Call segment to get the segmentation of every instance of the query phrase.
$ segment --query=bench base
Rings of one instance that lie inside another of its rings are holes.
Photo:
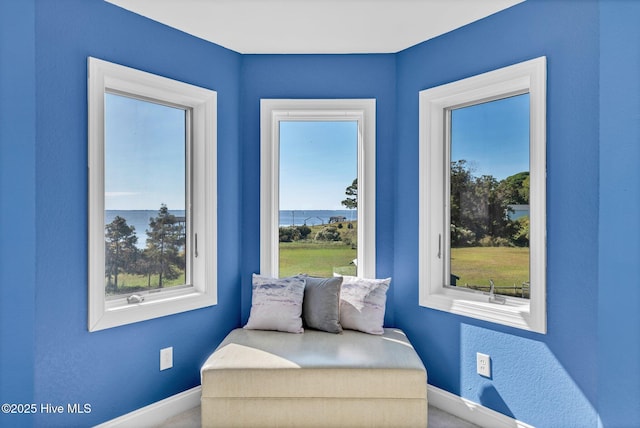
[[[391,427],[404,427],[411,428],[427,426],[427,399],[388,399],[302,398],[210,398],[202,397],[202,427],[306,427],[310,428]]]
[[[403,332],[396,329],[388,329],[380,336],[345,330],[341,335],[309,330],[302,334],[237,329],[230,333],[202,367],[202,427],[427,427],[426,370]]]

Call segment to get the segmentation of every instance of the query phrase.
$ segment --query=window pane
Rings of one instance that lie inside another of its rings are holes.
[[[354,261],[357,256],[358,229],[357,218],[357,177],[358,121],[280,121],[279,222],[279,273],[280,277],[302,273],[317,276],[332,276],[333,272],[356,276],[357,270]]]
[[[189,217],[186,212],[187,202],[186,110],[114,94],[106,93],[105,99],[105,291],[107,296],[129,294],[185,284],[189,282],[186,259],[186,240]]]
[[[493,281],[496,294],[529,298],[529,93],[467,107],[451,110],[450,185],[450,285],[488,292]]]

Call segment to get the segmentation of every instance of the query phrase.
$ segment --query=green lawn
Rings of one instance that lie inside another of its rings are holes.
[[[118,294],[125,294],[151,290],[158,289],[158,275],[152,275],[150,281],[150,288],[149,285],[149,278],[145,275],[137,275],[122,273],[118,275]],[[178,278],[170,280],[163,280],[163,287],[170,287],[178,285],[183,285],[185,282],[185,275],[183,271]]]
[[[357,257],[357,250],[339,241],[335,243],[307,241],[298,241],[294,242],[280,242],[280,256],[279,277],[289,276],[301,273],[305,273],[314,276],[320,276],[324,277],[333,276],[334,271],[344,274],[355,275],[355,266],[350,262]]]
[[[467,284],[471,286],[483,286],[487,291],[489,286],[489,279],[493,279],[496,287],[505,286],[513,287],[514,284],[519,286],[524,282],[529,280],[529,249],[517,247],[466,247],[451,249],[451,273],[461,278],[457,280],[458,287]],[[503,289],[500,294],[514,294],[512,290]]]
[[[311,232],[307,239],[293,242],[279,242],[280,253],[279,276],[284,277],[304,273],[314,276],[329,277],[335,272],[345,275],[356,275],[356,267],[352,262],[357,256],[355,245],[357,241],[357,221],[341,223],[342,228],[336,223],[329,225],[320,225],[310,226]],[[335,226],[340,234],[342,240],[333,242],[321,241],[314,240],[315,235],[326,226]],[[351,228],[348,227],[351,222]]]

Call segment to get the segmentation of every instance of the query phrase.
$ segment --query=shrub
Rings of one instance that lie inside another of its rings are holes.
[[[517,219],[514,223],[517,225],[517,229],[512,238],[512,242],[517,246],[522,247],[529,247],[529,241],[530,223],[529,216],[524,216]]]
[[[306,225],[297,226],[296,228],[300,236],[299,240],[300,239],[307,239],[308,236],[311,232],[311,228],[305,224]]]
[[[511,243],[507,238],[497,237],[485,236],[478,241],[478,244],[482,247],[508,247],[513,245]]]
[[[328,241],[340,241],[341,237],[336,227],[330,226],[326,226],[315,235],[315,240]]]
[[[452,224],[451,227],[451,236],[452,246],[457,247],[464,247],[473,246],[476,242],[476,236],[474,232],[470,230],[463,227],[459,227]]]
[[[279,242],[291,242],[300,239],[301,235],[299,231],[296,227],[279,227]]]

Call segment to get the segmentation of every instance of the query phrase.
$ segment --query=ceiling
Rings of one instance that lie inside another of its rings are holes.
[[[284,54],[307,53],[311,54],[346,53],[394,53],[445,33],[519,3],[525,0],[105,0],[121,7],[195,36],[244,54]]]

